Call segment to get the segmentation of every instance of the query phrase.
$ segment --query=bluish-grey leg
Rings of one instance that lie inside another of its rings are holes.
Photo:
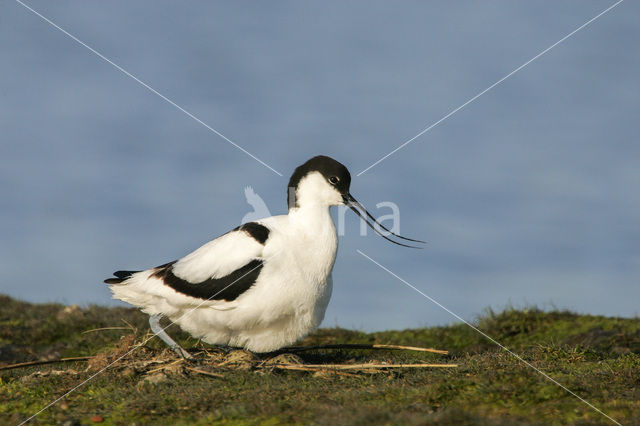
[[[150,326],[153,333],[159,337],[172,349],[179,355],[184,358],[189,359],[193,359],[193,357],[185,350],[178,345],[164,330],[160,324],[161,314],[150,316],[149,321]]]

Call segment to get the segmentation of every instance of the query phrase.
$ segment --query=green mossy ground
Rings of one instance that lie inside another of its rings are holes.
[[[449,349],[449,356],[400,351],[322,350],[299,354],[305,363],[362,363],[370,361],[400,363],[458,363],[458,369],[405,369],[339,372],[330,371],[314,372],[273,370],[239,365],[212,370],[221,377],[205,376],[179,366],[153,372],[154,366],[168,365],[175,357],[155,338],[35,417],[33,424],[90,424],[100,416],[103,424],[283,424],[302,423],[335,424],[611,424],[608,419],[509,354],[464,324],[450,326],[372,333],[365,333],[336,328],[319,330],[300,344],[307,345],[338,343],[384,343]],[[0,367],[26,361],[100,355],[92,361],[48,364],[0,371],[0,424],[19,424],[141,342],[148,331],[146,316],[133,309],[92,306],[85,309],[54,304],[35,305],[0,296]],[[477,327],[622,424],[640,424],[640,320],[574,314],[569,312],[512,309],[499,313],[489,311],[476,321]],[[168,330],[186,348],[203,347],[174,327]],[[125,327],[113,330],[87,331],[107,327]],[[203,369],[198,360],[193,366]]]

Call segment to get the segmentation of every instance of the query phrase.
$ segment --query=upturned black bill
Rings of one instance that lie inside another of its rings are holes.
[[[353,197],[349,194],[343,196],[343,199],[346,205],[352,209],[366,224],[378,234],[387,240],[395,244],[411,248],[416,248],[420,249],[424,247],[410,245],[398,242],[390,238],[378,229],[377,226],[388,233],[388,234],[404,240],[409,241],[426,244],[424,241],[404,237],[393,232],[380,223]],[[368,220],[369,218],[373,223]]]

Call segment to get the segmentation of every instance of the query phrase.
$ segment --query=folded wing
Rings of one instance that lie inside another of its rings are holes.
[[[262,254],[269,232],[269,228],[254,222],[243,225],[209,242],[183,258],[146,271],[117,271],[114,275],[118,278],[111,278],[104,281],[109,284],[131,285],[156,296],[167,293],[163,289],[156,286],[168,287],[184,295],[204,300],[233,301],[249,289],[256,282],[264,264]],[[116,298],[118,292],[114,291]]]

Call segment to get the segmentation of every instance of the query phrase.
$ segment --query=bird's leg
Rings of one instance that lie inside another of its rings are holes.
[[[164,330],[160,324],[160,319],[162,318],[162,314],[159,314],[150,316],[149,321],[150,327],[153,333],[159,337],[173,350],[179,355],[184,358],[189,359],[193,359],[193,357],[185,350],[176,343]]]

